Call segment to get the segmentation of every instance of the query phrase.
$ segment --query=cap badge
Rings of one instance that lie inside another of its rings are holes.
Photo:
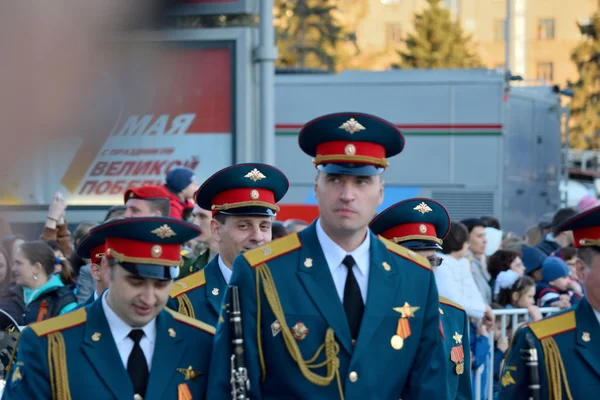
[[[365,130],[366,128],[353,118],[352,118],[340,125],[339,128],[342,129],[351,134],[353,134],[362,130]]]
[[[349,144],[345,146],[345,154],[348,155],[353,155],[356,153],[356,149],[355,145],[351,144]]]
[[[259,198],[259,194],[258,190],[254,189],[250,192],[250,196],[253,200],[257,200]]]
[[[421,213],[421,214],[425,214],[433,211],[425,202],[421,202],[420,204],[413,208],[413,210],[415,210]]]
[[[420,224],[419,227],[419,231],[422,235],[423,234],[427,233],[427,229],[425,225],[424,224]]]
[[[254,168],[253,170],[248,173],[243,177],[248,178],[254,182],[256,182],[262,179],[265,179],[266,177],[265,175],[261,173],[258,169]]]
[[[309,330],[304,323],[300,322],[297,322],[291,329],[293,336],[297,341],[301,341],[304,340],[309,333]]]
[[[166,224],[165,224],[160,227],[153,230],[150,232],[156,235],[162,239],[174,236],[177,234]]]
[[[151,253],[152,257],[157,258],[159,258],[162,254],[163,251],[161,246],[159,245],[154,245],[151,249]]]

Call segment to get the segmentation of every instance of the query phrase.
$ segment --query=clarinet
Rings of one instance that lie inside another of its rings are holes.
[[[525,358],[526,364],[528,368],[528,380],[529,384],[528,386],[530,394],[529,399],[532,400],[541,400],[540,386],[538,354],[534,339],[532,333],[526,333],[526,340],[528,345],[528,349],[524,351],[526,354]]]
[[[243,334],[239,290],[238,286],[229,286],[230,299],[230,320],[233,336],[232,343],[233,351],[231,357],[231,374],[232,396],[232,400],[248,400],[248,393],[250,385],[244,359],[244,355]]]

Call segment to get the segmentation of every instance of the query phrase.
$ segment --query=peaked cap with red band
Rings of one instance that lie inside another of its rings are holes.
[[[206,180],[195,194],[195,199],[198,206],[206,210],[212,210],[213,216],[219,213],[230,215],[257,215],[274,216],[279,210],[277,204],[287,192],[289,185],[287,177],[278,169],[267,164],[257,163],[243,163],[226,168],[219,171]]]
[[[395,204],[385,210],[375,217],[370,224],[370,228],[374,234],[382,236],[412,250],[423,250],[432,249],[441,250],[441,246],[450,229],[450,217],[446,209],[439,203],[429,198],[412,198]]]
[[[132,198],[143,199],[149,200],[152,199],[159,199],[163,198],[165,199],[169,199],[169,193],[165,187],[161,186],[148,185],[144,185],[139,187],[127,190],[124,195],[124,203],[127,203],[128,200]]]
[[[553,228],[554,235],[565,231],[573,231],[574,247],[578,248],[583,247],[600,247],[600,206],[598,206],[578,214]]]
[[[190,240],[199,236],[201,232],[197,226],[178,219],[166,217],[145,217],[114,220],[95,227],[90,230],[89,239],[81,244],[77,250],[77,254],[90,254],[98,243],[104,242],[104,254],[107,258],[117,260],[122,267],[134,275],[146,278],[162,280],[175,279],[179,273],[179,268],[182,262],[180,251],[182,245]]]
[[[331,174],[370,176],[381,174],[388,165],[387,158],[397,155],[404,149],[404,137],[396,125],[375,116],[363,113],[345,112],[326,115],[315,119],[305,124],[299,134],[299,144],[301,149],[310,156],[314,157],[313,161],[319,170]]]
[[[105,242],[104,237],[97,235],[88,234],[80,243],[76,250],[76,254],[80,257],[84,259],[90,259],[93,264],[99,264],[102,258],[105,254]]]

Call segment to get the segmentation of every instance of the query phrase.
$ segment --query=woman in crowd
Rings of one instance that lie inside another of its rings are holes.
[[[54,274],[56,266],[56,257],[52,248],[42,241],[24,242],[16,251],[12,268],[16,284],[12,286],[7,295],[0,298],[0,308],[10,314],[19,325],[25,325],[50,318],[73,310],[77,305],[75,296],[69,287],[64,285],[59,275]]]
[[[510,270],[514,271],[519,277],[525,274],[525,267],[522,261],[520,252],[513,250],[498,250],[488,258],[487,264],[489,273],[490,273],[492,286],[494,290],[493,294],[495,298],[500,290],[496,280],[499,274],[502,272]]]
[[[3,238],[2,242],[2,246],[6,252],[9,258],[9,264],[12,264],[16,250],[20,245],[26,242],[26,238],[20,235],[11,235]]]
[[[0,248],[0,296],[7,294],[10,286],[12,278],[10,258],[8,254],[4,248]]]

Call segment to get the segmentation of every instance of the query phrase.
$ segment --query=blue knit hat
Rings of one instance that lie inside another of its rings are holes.
[[[553,281],[562,277],[566,277],[570,276],[570,271],[568,265],[563,260],[558,257],[550,256],[543,261],[542,268],[542,276],[544,281],[548,283]]]
[[[189,186],[195,178],[194,172],[187,168],[183,167],[179,167],[171,170],[167,173],[166,180],[166,187],[174,193],[178,194]]]
[[[547,255],[536,247],[526,246],[522,246],[521,250],[522,256],[522,261],[526,268],[525,273],[527,275],[529,275],[536,270],[542,267],[542,264],[547,257]]]

